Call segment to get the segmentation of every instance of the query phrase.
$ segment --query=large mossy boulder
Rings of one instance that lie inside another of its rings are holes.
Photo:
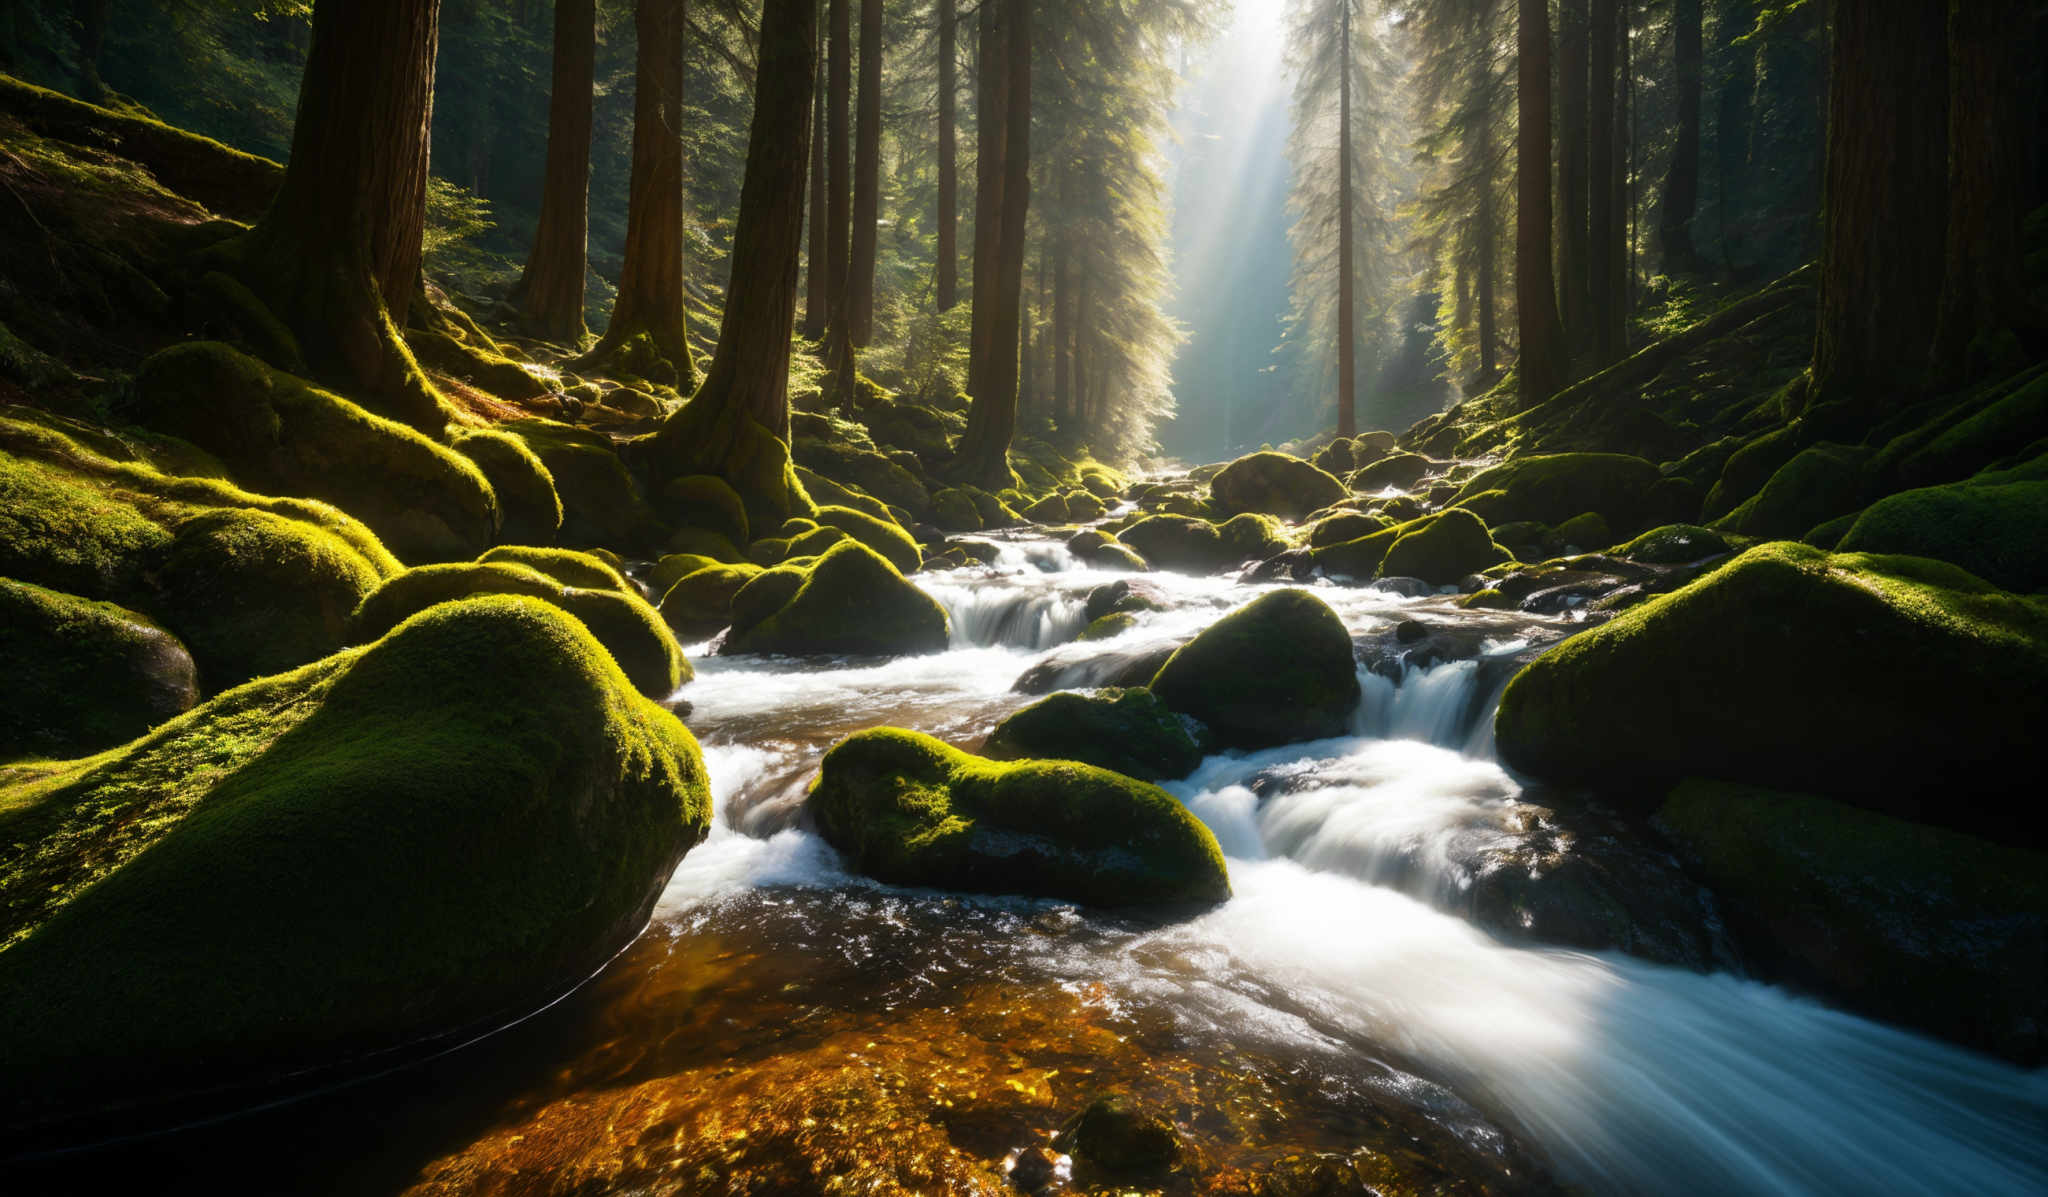
[[[477,559],[482,563],[498,562],[525,566],[569,586],[585,589],[612,590],[625,595],[636,595],[640,592],[611,564],[589,553],[572,550],[531,546],[508,545],[491,549]]]
[[[1910,1026],[2033,1066],[2042,1062],[2048,1015],[2048,857],[2015,847],[1871,813],[1829,799],[1695,779],[1675,787],[1654,818],[1685,864],[1714,890],[1750,958],[1783,978],[1865,1014]]]
[[[672,523],[703,529],[720,535],[737,545],[747,544],[752,538],[753,532],[744,500],[723,477],[706,474],[692,474],[671,479],[662,486],[663,512]]]
[[[1386,455],[1352,472],[1347,481],[1351,490],[1369,494],[1377,493],[1390,488],[1403,491],[1409,490],[1434,468],[1434,464],[1429,458],[1414,453],[1400,452]]]
[[[1794,538],[1829,520],[1858,509],[1868,500],[1868,464],[1874,451],[1863,446],[1820,443],[1801,450],[1770,476],[1760,490],[1714,524],[1723,531],[1764,538]]]
[[[1192,516],[1162,514],[1146,516],[1117,533],[1118,539],[1141,555],[1146,562],[1156,568],[1192,573],[1212,573],[1238,563],[1237,551],[1224,542],[1217,527],[1207,520]]]
[[[501,519],[496,497],[482,470],[466,456],[294,376],[280,373],[224,344],[198,341],[163,350],[144,361],[135,381],[137,416],[146,426],[191,441],[225,464],[239,484],[264,492],[325,500],[362,519],[399,558],[414,562],[471,558],[495,541]]]
[[[9,1078],[0,1115],[17,1124],[236,1084],[279,1081],[310,1067],[336,1068],[504,1024],[576,985],[639,932],[676,861],[708,831],[709,791],[697,743],[673,715],[639,696],[583,627],[545,603],[497,596],[434,608],[376,643],[224,694],[114,754],[13,776],[0,793],[0,839],[24,846],[0,868],[0,1072]]]
[[[0,760],[26,755],[63,756],[95,752],[132,739],[193,706],[199,695],[197,670],[189,653],[176,638],[143,615],[109,603],[91,601],[0,577],[0,661],[6,662],[6,684],[0,688]]]
[[[540,459],[520,438],[491,428],[463,431],[453,438],[452,448],[475,463],[490,485],[497,500],[501,518],[497,539],[502,544],[549,546],[556,542],[563,520],[563,507],[553,479]]]
[[[1334,610],[1306,590],[1284,589],[1265,594],[1224,617],[1174,652],[1152,679],[1151,689],[1168,707],[1204,723],[1221,747],[1255,749],[1345,734],[1361,696],[1351,638]]]
[[[1307,461],[1281,453],[1264,451],[1242,456],[1228,465],[1210,481],[1211,499],[1220,514],[1227,516],[1253,512],[1297,520],[1348,497],[1350,492],[1342,480]]]
[[[1518,457],[1480,472],[1459,490],[1451,505],[1471,510],[1491,525],[1514,521],[1534,521],[1554,526],[1587,512],[1599,512],[1617,535],[1631,535],[1653,524],[1663,522],[1653,491],[1662,476],[1656,465],[1636,456],[1602,453],[1569,453]]]
[[[611,586],[587,589],[569,585],[530,566],[506,561],[419,566],[389,579],[361,602],[349,621],[351,640],[358,643],[377,639],[417,613],[438,605],[488,594],[518,595],[543,601],[582,621],[641,694],[664,699],[695,675],[674,636],[654,608],[632,591]]]
[[[2036,481],[1987,486],[1963,485],[1938,486],[1903,492],[1878,501],[1856,516],[1837,546],[1839,551],[1914,555],[1946,560],[1997,585],[2023,593],[2048,590],[2048,482]]]
[[[943,608],[902,576],[889,561],[857,541],[846,538],[806,565],[781,564],[749,580],[731,598],[731,629],[720,653],[773,653],[791,655],[899,655],[942,651],[949,642],[949,621]]]
[[[1510,766],[1548,780],[1595,787],[1628,801],[1655,794],[1677,777],[1694,776],[1815,793],[1909,818],[2039,845],[2048,826],[2038,803],[2014,800],[2014,768],[2038,755],[2041,728],[2048,725],[2048,600],[2012,595],[1944,563],[1909,557],[1830,553],[1781,541],[1755,548],[1677,592],[1652,600],[1558,646],[1523,669],[1506,688],[1496,721],[1497,748]]]
[[[1732,546],[1719,532],[1697,525],[1673,524],[1652,529],[1613,549],[1613,555],[1646,564],[1659,565],[1687,564],[1729,552]]]
[[[1413,522],[1389,543],[1379,570],[1382,577],[1414,577],[1434,585],[1455,585],[1466,576],[1513,559],[1511,554],[1493,541],[1484,522],[1468,510],[1456,508]]]
[[[1079,761],[1149,782],[1185,777],[1200,763],[1203,753],[1185,725],[1149,689],[1109,689],[1093,694],[1058,692],[1013,714],[995,726],[982,752],[995,760],[1056,759]],[[1096,620],[1132,620],[1129,612],[1112,612]]]
[[[741,588],[763,572],[762,567],[751,565],[727,565],[712,563],[679,578],[664,593],[658,608],[663,619],[680,638],[692,641],[712,636],[732,622],[732,603]]]
[[[922,554],[915,540],[892,520],[879,518],[857,509],[832,505],[819,507],[815,518],[819,525],[837,530],[858,541],[885,558],[903,574],[913,573],[923,565]]]
[[[519,438],[539,458],[555,483],[563,513],[558,543],[573,548],[605,547],[632,552],[659,541],[663,527],[609,438],[603,434],[546,419],[534,418],[505,424],[502,430]]]
[[[879,727],[850,737],[826,753],[806,805],[822,834],[856,870],[885,882],[975,892],[1024,894],[1105,906],[1220,901],[1230,896],[1226,866],[1214,837],[1181,803],[1157,787],[1110,771],[1070,761],[996,762],[967,754],[921,733]]]

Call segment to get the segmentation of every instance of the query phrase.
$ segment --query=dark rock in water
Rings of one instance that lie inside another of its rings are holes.
[[[1218,901],[1230,896],[1223,856],[1209,830],[1177,800],[1155,786],[1100,768],[1068,761],[997,762],[969,755],[921,733],[878,727],[843,740],[825,755],[807,805],[824,838],[845,855],[852,868],[886,882],[975,892],[1027,894],[1108,906]]]
[[[191,656],[176,638],[142,615],[109,603],[91,601],[0,577],[0,660],[6,661],[6,685],[0,688],[0,760],[26,755],[65,756],[95,752],[132,739],[190,708],[199,697],[198,675]]]
[[[1498,749],[1510,766],[1542,778],[1600,788],[1641,809],[1677,776],[1706,776],[1817,793],[1893,814],[2032,846],[2048,841],[2040,803],[2013,801],[2012,765],[2037,758],[2042,727],[2048,726],[2048,612],[2038,600],[2002,592],[1951,566],[1918,558],[1836,555],[1782,541],[1753,549],[1691,585],[1625,612],[1602,627],[1573,638],[1526,667],[1505,692],[1496,723]]]
[[[1612,550],[1615,556],[1646,564],[1659,565],[1675,565],[1693,562],[1728,552],[1730,547],[1720,533],[1696,525],[1674,524],[1655,528]]]
[[[1775,975],[1869,1015],[1907,1025],[2032,1066],[2042,1063],[2048,1016],[2048,856],[1864,811],[1825,799],[1695,779],[1676,786],[1654,819],[1690,867],[1721,896],[1746,951]]]
[[[1121,579],[1092,588],[1086,597],[1085,615],[1091,622],[1111,613],[1163,610],[1167,604],[1165,592],[1155,584],[1139,579]]]
[[[1425,597],[1436,593],[1437,587],[1420,578],[1395,576],[1378,579],[1371,584],[1373,588],[1402,597],[1410,598]]]
[[[1241,457],[1220,471],[1210,482],[1212,501],[1220,514],[1227,516],[1255,513],[1298,519],[1349,496],[1347,485],[1333,475],[1307,461],[1276,452],[1258,452]]]
[[[1417,620],[1404,620],[1397,625],[1395,635],[1400,644],[1411,644],[1426,638],[1430,633],[1429,626]]]
[[[1556,615],[1595,602],[1627,584],[1625,579],[1614,575],[1576,570],[1562,570],[1543,576],[1542,584],[1528,592],[1517,605],[1521,610],[1535,614]]]
[[[1063,1177],[1070,1168],[1065,1160],[1044,1147],[1030,1147],[1014,1152],[1006,1161],[1006,1171],[1011,1185],[1022,1192],[1033,1193],[1046,1189]]]
[[[1113,1174],[1131,1175],[1166,1171],[1182,1157],[1181,1136],[1173,1124],[1144,1110],[1134,1099],[1117,1093],[1095,1099],[1054,1138],[1055,1147],[1074,1156],[1078,1163]]]
[[[951,537],[945,542],[948,546],[961,550],[977,565],[990,565],[1000,559],[1000,546],[991,541],[964,537]]]
[[[1292,581],[1306,581],[1313,578],[1316,566],[1314,549],[1302,548],[1288,550],[1261,561],[1241,572],[1238,580],[1247,583],[1262,583]]]
[[[1049,654],[1020,675],[1011,688],[1015,693],[1044,694],[1063,689],[1146,686],[1183,642],[1175,640],[1158,640],[1135,644],[1093,645],[1086,642],[1068,646]]]
[[[1202,750],[1184,724],[1155,696],[1145,689],[1110,689],[1092,695],[1058,692],[1007,717],[991,734],[982,754],[996,760],[1045,759],[1076,760],[1149,782],[1185,777],[1201,762]]]
[[[1333,610],[1306,590],[1290,589],[1265,594],[1209,627],[1171,657],[1152,681],[1152,689],[1174,710],[1192,716],[1212,729],[1225,747],[1258,748],[1343,734],[1360,697],[1350,636]]]

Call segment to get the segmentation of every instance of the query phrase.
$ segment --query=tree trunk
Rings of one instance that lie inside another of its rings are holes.
[[[1074,436],[1085,436],[1090,421],[1088,355],[1088,323],[1092,313],[1090,277],[1084,269],[1079,276],[1076,303],[1077,314],[1073,363],[1074,413]]]
[[[1718,259],[1723,270],[1732,273],[1744,241],[1747,218],[1749,131],[1751,124],[1751,100],[1755,87],[1754,52],[1733,42],[1749,30],[1754,20],[1753,0],[1724,0],[1719,11],[1716,33],[1717,56],[1725,62],[1726,77],[1721,80],[1718,98],[1714,154],[1718,212],[1715,225]]]
[[[826,247],[828,242],[826,137],[827,117],[825,87],[813,86],[814,104],[811,125],[811,150],[810,179],[807,200],[808,226],[805,310],[801,333],[807,339],[816,340],[823,336],[827,323],[829,283],[826,273]],[[825,39],[818,37],[814,79],[822,79],[825,72]]]
[[[77,43],[82,97],[91,102],[104,105],[109,97],[109,92],[102,79],[100,69],[110,17],[111,0],[75,0],[73,7],[78,29]]]
[[[935,286],[937,311],[949,311],[957,302],[957,166],[956,162],[957,28],[955,0],[939,0],[938,168],[936,229],[937,255]]]
[[[879,207],[879,152],[881,113],[882,43],[882,0],[861,0],[859,97],[857,111],[849,289],[848,332],[852,345],[864,348],[872,338]]]
[[[843,321],[849,271],[851,216],[851,175],[850,134],[852,75],[852,35],[849,0],[829,0],[828,188],[826,258],[827,293],[826,322],[828,330]]]
[[[1634,111],[1634,85],[1631,30],[1635,0],[1623,0],[1617,7],[1618,26],[1614,35],[1617,52],[1617,86],[1613,117],[1614,135],[1613,173],[1611,184],[1615,212],[1609,261],[1611,300],[1606,309],[1608,357],[1601,365],[1627,355],[1627,322],[1634,303],[1634,255],[1640,218],[1635,158]]]
[[[817,0],[766,0],[762,11],[756,96],[731,256],[748,267],[733,271],[717,344],[702,387],[684,407],[666,420],[652,447],[654,471],[663,478],[708,472],[725,478],[744,499],[751,526],[770,530],[791,515],[812,510],[789,461],[788,360],[797,301],[818,18]]]
[[[1338,348],[1336,417],[1337,435],[1348,439],[1356,435],[1355,391],[1356,379],[1356,331],[1353,264],[1354,252],[1352,174],[1351,82],[1352,48],[1351,33],[1351,0],[1342,0],[1340,23],[1341,53],[1340,59],[1339,184],[1338,298],[1336,335]]]
[[[518,286],[521,322],[531,335],[578,348],[587,332],[584,316],[588,190],[590,168],[595,41],[595,0],[558,0],[555,6],[553,66],[549,130],[542,196],[533,250]]]
[[[636,46],[635,100],[626,238],[617,297],[606,334],[585,359],[663,383],[663,363],[674,373],[673,386],[687,394],[696,385],[696,368],[688,346],[684,278],[685,201],[681,128],[686,0],[638,0],[635,10]]]
[[[1010,485],[1010,446],[1018,418],[1018,300],[1024,289],[1024,216],[1030,204],[1030,0],[1001,1],[999,99],[994,111],[1004,129],[994,162],[977,168],[977,181],[990,166],[999,170],[989,266],[994,266],[987,298],[987,321],[983,330],[983,270],[979,251],[975,265],[975,344],[985,347],[985,360],[976,374],[981,384],[967,413],[967,430],[956,450],[958,465],[966,479],[995,490]],[[978,202],[974,247],[981,251]]]
[[[439,0],[320,0],[314,10],[312,47],[304,72],[289,164],[272,206],[250,233],[225,249],[236,269],[295,337],[306,368],[370,407],[436,436],[445,426],[447,410],[399,336],[421,267]]]
[[[1584,342],[1589,372],[1603,368],[1617,356],[1611,333],[1611,312],[1620,300],[1613,292],[1614,252],[1619,211],[1615,198],[1617,85],[1617,0],[1592,0],[1589,19],[1589,220],[1587,269],[1589,293],[1588,334]]]
[[[1516,306],[1520,332],[1519,394],[1524,407],[1543,401],[1568,381],[1564,339],[1554,295],[1551,265],[1550,125],[1550,43],[1547,0],[1518,0],[1518,113]]]
[[[1672,18],[1673,26],[1677,129],[1660,207],[1658,237],[1664,268],[1667,272],[1690,272],[1698,268],[1692,226],[1699,198],[1702,64],[1702,0],[1674,0]]]
[[[967,388],[971,397],[988,392],[998,273],[997,264],[1005,172],[1003,163],[1008,127],[1004,109],[1008,94],[1006,42],[1010,0],[985,0],[979,12],[976,73],[976,169],[971,282],[971,320]]]
[[[1861,0],[1834,6],[1819,315],[1811,396],[1823,400],[1844,396],[1882,407],[1913,393],[1925,382],[1941,294],[1947,221],[1947,110],[1946,15],[1943,0]]]
[[[1074,402],[1072,385],[1073,365],[1072,271],[1069,238],[1062,231],[1054,233],[1053,314],[1053,358],[1053,415],[1063,432],[1071,432],[1074,421]],[[1069,192],[1069,171],[1063,162],[1058,169],[1061,210],[1067,207]]]
[[[1568,346],[1583,349],[1591,340],[1587,320],[1592,301],[1592,276],[1588,269],[1588,134],[1589,129],[1588,56],[1589,20],[1588,0],[1560,0],[1556,35],[1559,112],[1556,143],[1557,169],[1557,263],[1560,316]]]
[[[1497,348],[1496,245],[1496,221],[1493,181],[1488,176],[1482,184],[1477,222],[1479,243],[1477,273],[1478,332],[1480,359],[1480,375],[1486,385],[1490,385],[1498,370]]]
[[[2031,14],[2020,0],[1952,0],[1948,20],[1949,72],[1949,196],[1946,275],[1941,296],[1935,350],[1938,370],[1943,380],[1958,386],[2023,363],[2029,355],[2018,341],[2038,338],[2041,318],[2027,293],[2021,228],[2028,185],[2029,149],[2024,60]]]

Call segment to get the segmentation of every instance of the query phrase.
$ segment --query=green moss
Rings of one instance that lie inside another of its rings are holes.
[[[0,660],[7,662],[7,684],[0,692],[0,760],[23,755],[58,756],[103,749],[136,737],[192,706],[198,697],[198,674],[185,646],[146,617],[127,609],[0,578]]]
[[[980,513],[971,498],[961,488],[948,488],[932,495],[932,517],[934,524],[946,533],[970,533],[982,530],[983,524]]]
[[[789,445],[768,428],[748,418],[736,408],[703,395],[668,417],[647,447],[649,464],[658,477],[671,478],[689,475],[713,475],[724,480],[741,501],[749,527],[756,531],[777,526],[792,515],[810,515],[816,506],[797,477]]]
[[[1434,467],[1430,459],[1414,453],[1400,452],[1387,455],[1354,471],[1348,478],[1349,489],[1360,493],[1373,494],[1389,488],[1409,490]]]
[[[789,539],[787,552],[782,559],[817,556],[821,555],[834,545],[849,539],[858,539],[849,536],[838,528],[821,526],[813,528]]]
[[[1024,518],[1036,523],[1050,525],[1058,525],[1071,522],[1064,496],[1055,491],[1038,499],[1022,510]]]
[[[728,566],[714,563],[685,575],[666,590],[659,606],[659,613],[678,637],[692,641],[708,637],[732,623],[732,607],[735,596],[745,585],[763,572],[760,567],[751,565]]]
[[[1152,785],[1088,765],[1051,760],[1001,764],[967,754],[919,733],[879,727],[844,740],[826,754],[807,804],[823,836],[859,871],[891,883],[996,893],[1020,893],[1102,905],[1220,901],[1230,895],[1222,853],[1207,828],[1170,795]]]
[[[144,591],[144,575],[155,570],[169,550],[171,534],[117,492],[109,493],[50,465],[0,453],[0,574],[40,583],[55,589],[97,597],[126,598]]]
[[[843,485],[802,466],[797,466],[795,471],[799,480],[815,503],[855,508],[877,518],[891,518],[888,504],[856,488]]]
[[[1613,550],[1614,555],[1649,564],[1666,565],[1685,564],[1731,551],[1730,543],[1719,533],[1696,525],[1675,524],[1663,526],[1646,532]]]
[[[1306,461],[1280,453],[1260,452],[1241,457],[1229,464],[1210,481],[1211,498],[1220,515],[1232,516],[1244,513],[1262,513],[1296,520],[1349,496],[1349,488],[1336,477]]]
[[[491,1024],[531,1010],[586,976],[639,931],[675,862],[709,827],[708,787],[696,743],[673,715],[636,695],[584,628],[544,604],[503,596],[434,608],[374,645],[227,693],[122,749],[0,790],[0,837],[31,847],[0,864],[0,1067],[11,1080],[5,1103],[11,1121],[197,1088],[272,1078]]]
[[[480,595],[506,594],[541,600],[582,621],[642,694],[664,699],[694,675],[672,633],[651,606],[629,590],[576,588],[525,564],[497,561],[416,567],[389,580],[363,599],[349,621],[350,636],[358,643],[379,638],[404,621],[432,607]]]
[[[1712,521],[1723,516],[1757,493],[1771,477],[1799,451],[1802,431],[1797,424],[1789,424],[1774,429],[1751,440],[1728,456],[1717,480],[1706,496],[1700,518]]]
[[[1650,494],[1662,476],[1653,463],[1634,456],[1601,453],[1569,453],[1516,458],[1482,471],[1462,486],[1452,505],[1469,509],[1490,524],[1530,520],[1554,526],[1588,511],[1603,515],[1615,533],[1628,536],[1659,520]]]
[[[1579,552],[1594,551],[1615,543],[1615,538],[1606,518],[1596,512],[1588,512],[1557,525],[1546,538],[1545,547],[1555,552]]]
[[[839,530],[883,556],[902,573],[908,574],[918,569],[923,563],[922,554],[915,540],[892,520],[880,519],[855,509],[828,505],[819,508],[816,517],[821,525]]]
[[[675,478],[665,484],[662,490],[665,514],[675,523],[701,528],[724,536],[735,544],[746,544],[752,539],[747,511],[740,495],[723,479],[713,475],[699,474]]]
[[[1946,560],[1998,586],[2021,592],[2048,590],[2048,482],[2023,482],[1997,486],[1949,485],[1906,491],[1880,500],[1858,515],[1839,541],[1839,551],[1903,554]]]
[[[1350,636],[1334,611],[1306,590],[1284,589],[1265,594],[1224,617],[1174,653],[1152,679],[1151,688],[1173,711],[1188,715],[1210,727],[1223,747],[1253,749],[1344,734],[1361,694]]]
[[[1827,799],[1693,779],[1674,788],[1654,820],[1692,871],[1709,884],[1743,936],[1746,955],[1768,964],[1772,972],[1859,1011],[2037,1066],[2043,1053],[2041,1011],[2048,1002],[2041,965],[2044,930],[2048,919],[2048,860],[2033,852],[1863,811]]]
[[[467,458],[405,427],[217,342],[195,342],[163,350],[144,361],[136,380],[137,413],[145,425],[195,443],[227,465],[238,483],[264,491],[327,500],[364,521],[402,558],[425,561],[472,557],[492,543],[501,520],[496,498],[482,471]]]
[[[1106,503],[1114,500],[1122,494],[1129,485],[1128,478],[1121,472],[1093,460],[1084,460],[1078,464],[1079,477],[1083,488],[1096,497]]]
[[[1821,443],[1802,450],[1779,468],[1757,493],[1715,523],[1716,528],[1752,536],[1775,538],[1796,536],[1831,518],[1862,508],[1870,500],[1868,463],[1873,453],[1866,447]]]
[[[451,447],[474,463],[488,481],[496,497],[502,518],[497,538],[502,544],[553,545],[560,534],[564,510],[553,479],[538,456],[518,437],[494,430],[470,430],[456,435]]]
[[[680,579],[699,570],[728,563],[710,557],[697,554],[679,553],[664,555],[648,573],[647,580],[649,593],[662,596]]]
[[[1106,640],[1118,636],[1136,626],[1137,621],[1135,615],[1129,612],[1112,612],[1093,619],[1076,638],[1081,641],[1088,642]]]
[[[1919,558],[1827,553],[1783,541],[1758,547],[1686,587],[1643,604],[1563,643],[1524,668],[1506,688],[1495,724],[1498,749],[1511,766],[1551,781],[1595,786],[1629,802],[1680,775],[1798,788],[1907,817],[2040,841],[2039,805],[2011,802],[2011,761],[2028,759],[2048,715],[2048,602],[2003,593],[1955,567]]]
[[[637,595],[638,591],[616,568],[595,556],[574,550],[520,546],[501,546],[490,550],[477,558],[480,563],[506,563],[526,566],[567,586],[597,590],[611,590],[624,595]]]
[[[1099,547],[1088,559],[1089,564],[1098,569],[1117,571],[1143,572],[1150,568],[1145,559],[1129,547],[1118,542]]]
[[[1264,560],[1292,548],[1292,543],[1279,520],[1269,515],[1247,512],[1235,516],[1217,526],[1218,535],[1224,547],[1237,561]]]
[[[1229,546],[1225,545],[1216,526],[1203,519],[1173,515],[1154,515],[1143,518],[1119,532],[1119,539],[1142,555],[1147,562],[1157,567],[1185,572],[1209,573],[1237,564],[1240,559]]]
[[[1484,523],[1468,510],[1455,508],[1393,529],[1400,533],[1388,546],[1379,570],[1382,577],[1417,577],[1433,585],[1453,585],[1464,577],[1513,558],[1493,541]]]
[[[669,553],[707,557],[725,563],[742,563],[748,560],[747,554],[721,535],[700,529],[685,528],[678,530],[669,537],[666,546]]]
[[[1893,465],[1894,477],[1910,487],[1957,481],[2009,457],[2017,449],[2039,439],[2048,424],[2048,373],[2040,374],[1965,419],[1957,420],[1947,411],[1936,417],[1929,431],[1940,430],[1924,441],[1915,438],[1916,447]],[[1893,452],[1893,446],[1886,445],[1887,456]]]
[[[586,548],[600,545],[634,551],[659,541],[662,526],[609,439],[601,434],[536,417],[507,424],[501,429],[518,437],[537,455],[554,481],[563,510],[559,542],[569,547]]]
[[[1362,538],[1391,526],[1392,522],[1382,517],[1355,512],[1342,512],[1317,521],[1308,528],[1307,543],[1311,548],[1321,548]]]
[[[781,566],[767,571],[744,586],[733,600],[731,631],[720,652],[745,653],[892,655],[941,651],[948,643],[949,623],[943,608],[905,579],[887,560],[857,541],[847,540],[835,545],[808,567]]]
[[[993,730],[982,753],[994,760],[1055,759],[1079,761],[1149,782],[1184,777],[1201,762],[1202,750],[1180,721],[1150,690],[1138,689],[1108,689],[1092,695],[1060,691],[1009,716]],[[1127,613],[1114,613],[1102,619],[1131,618]]]
[[[1328,544],[1314,550],[1313,561],[1331,578],[1338,581],[1365,582],[1377,577],[1388,552],[1399,538],[1412,532],[1432,518],[1425,516],[1420,519],[1385,527],[1352,540]]]
[[[1490,587],[1462,597],[1458,600],[1458,606],[1462,609],[1495,610],[1514,610],[1517,604],[1500,590]]]

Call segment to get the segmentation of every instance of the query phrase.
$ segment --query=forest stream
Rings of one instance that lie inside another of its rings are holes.
[[[2039,1191],[2048,1180],[2048,1078],[1722,972],[1658,966],[1618,953],[1517,945],[1470,920],[1475,870],[1542,830],[1518,781],[1491,758],[1492,709],[1513,660],[1566,632],[1572,616],[1501,615],[1370,588],[1317,587],[1365,650],[1411,618],[1471,634],[1472,656],[1427,667],[1361,666],[1364,695],[1350,736],[1211,758],[1169,790],[1207,823],[1228,855],[1233,898],[1185,917],[1121,916],[1058,903],[892,888],[852,874],[799,816],[806,784],[823,750],[848,733],[886,722],[970,746],[1031,698],[1012,683],[1094,686],[1154,647],[1188,637],[1253,591],[1230,578],[1148,575],[1163,604],[1114,641],[1075,645],[1088,591],[1118,577],[1082,566],[1055,540],[1017,533],[994,564],[926,581],[953,621],[948,651],[878,663],[716,655],[693,645],[700,676],[683,691],[714,782],[714,829],[671,878],[648,930],[589,983],[510,1030],[364,1085],[140,1144],[44,1162],[76,1177],[102,1165],[258,1190],[496,1192],[544,1181],[550,1192],[643,1191],[698,1174],[751,1193],[805,1188],[826,1174],[989,1192],[1004,1169],[1043,1167],[1054,1192],[1075,1177],[1049,1136],[1098,1091],[1126,1092],[1181,1128],[1183,1163],[1159,1192],[1322,1191],[1363,1183],[1383,1191],[1640,1192],[1673,1185],[1718,1193]]]

